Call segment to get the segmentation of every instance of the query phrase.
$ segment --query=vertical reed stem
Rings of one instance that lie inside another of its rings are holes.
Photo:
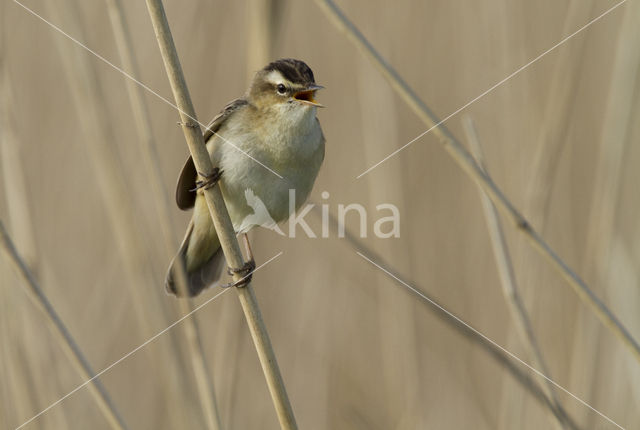
[[[480,190],[481,198],[488,230],[490,235],[497,267],[501,282],[504,297],[523,341],[527,346],[536,364],[544,375],[551,377],[549,370],[540,348],[525,306],[519,292],[511,258],[497,210],[487,195]],[[463,122],[470,148],[478,164],[488,175],[484,161],[484,156],[474,123],[470,117],[465,116]],[[554,387],[549,380],[545,380],[548,395],[553,402],[555,409],[560,413],[554,415],[560,428],[565,427],[561,416],[566,416],[564,409],[558,400]]]
[[[141,149],[143,164],[151,189],[152,198],[156,205],[157,214],[162,231],[163,241],[169,258],[173,251],[173,240],[174,233],[171,227],[169,203],[166,192],[163,186],[159,157],[156,149],[149,111],[144,99],[143,88],[131,79],[126,79],[127,89],[134,116],[136,128]],[[184,321],[185,338],[188,346],[201,406],[203,411],[207,427],[212,430],[220,430],[222,427],[211,373],[208,368],[195,315]],[[134,77],[140,76],[133,49],[129,28],[126,21],[121,0],[107,0],[110,19],[122,65]],[[194,306],[191,299],[177,301],[183,315],[191,312]],[[177,273],[176,280],[179,288],[184,289],[185,283],[184,273]]]
[[[179,109],[184,134],[197,171],[206,176],[212,174],[213,166],[209,157],[190,97],[161,0],[148,0],[146,2],[176,103]],[[251,284],[236,288],[265,376],[282,429],[297,429],[295,419],[277,363],[276,358]],[[241,251],[219,187],[204,189],[204,195],[227,262],[232,268],[241,268],[244,264]],[[238,281],[242,279],[242,274],[236,273],[233,280]]]
[[[282,0],[249,0],[247,3],[247,55],[247,67],[248,77],[251,78],[255,72],[272,60],[273,55],[275,36],[283,7]]]

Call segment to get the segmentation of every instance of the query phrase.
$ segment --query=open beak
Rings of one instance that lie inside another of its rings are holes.
[[[308,87],[304,90],[298,92],[294,94],[293,98],[298,101],[307,104],[318,107],[324,107],[323,105],[318,103],[315,99],[315,95],[316,91],[325,88],[321,86],[313,84]]]

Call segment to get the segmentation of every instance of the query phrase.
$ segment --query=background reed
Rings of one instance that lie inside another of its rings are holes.
[[[513,320],[518,330],[521,340],[528,348],[529,356],[535,367],[549,378],[553,378],[540,347],[530,320],[529,314],[523,301],[514,270],[512,259],[497,210],[487,195],[481,193],[482,204],[498,270],[505,300],[510,309]],[[487,173],[483,150],[472,119],[468,116],[463,118],[465,132],[470,150],[480,168]],[[550,411],[557,420],[554,424],[558,428],[564,428],[565,424],[566,413],[556,394],[556,389],[550,380],[545,379],[543,384],[547,387],[546,394],[553,404]]]
[[[168,261],[148,174],[140,163],[140,145],[123,76],[93,57],[89,57],[105,114],[87,136],[73,100],[73,87],[83,83],[66,71],[57,43],[69,52],[79,48],[10,1],[2,6],[2,57],[8,59],[6,76],[14,94],[10,109],[21,156],[31,167],[23,170],[38,265],[46,293],[97,371],[102,369],[182,315],[161,286]],[[268,231],[256,231],[252,242],[258,263],[283,250],[285,254],[259,272],[256,291],[301,428],[537,428],[548,425],[547,410],[475,343],[469,342],[383,275],[369,268],[332,230],[330,239],[284,238]],[[638,117],[633,29],[639,15],[627,3],[466,110],[475,118],[493,179],[634,334],[640,333],[637,291],[640,254],[637,215],[638,125],[633,120],[620,124],[622,154],[617,171],[599,167],[612,147],[614,119]],[[360,180],[353,181],[378,154],[390,153],[424,131],[425,127],[312,3],[284,1],[272,56],[295,56],[308,62],[325,90],[319,96],[328,107],[319,114],[327,139],[327,158],[311,198],[336,213],[338,204],[361,203],[367,208],[369,234],[380,202],[396,203],[402,215],[400,239],[366,238],[364,242],[446,307],[518,355],[526,356],[503,300],[477,191],[429,135]],[[492,0],[464,5],[434,1],[378,2],[338,2],[359,28],[440,117],[453,111],[616,2],[537,2]],[[635,423],[640,392],[638,364],[527,244],[510,229],[505,229],[526,304],[552,375],[564,386],[627,428]],[[248,2],[167,2],[173,33],[196,110],[205,122],[246,89],[247,52]],[[3,261],[1,330],[2,351],[0,401],[0,427],[13,428],[75,386],[76,376]],[[101,377],[130,428],[206,428],[182,329],[176,327]],[[279,425],[236,298],[227,293],[197,312],[224,428],[275,428]],[[92,145],[106,141],[114,153],[130,204],[122,210],[137,223],[131,245],[141,249],[149,268],[138,284],[129,276],[117,226],[111,220],[91,157]],[[61,17],[54,22],[119,66],[120,59],[104,3],[56,1]],[[158,151],[163,188],[171,195],[178,171],[187,155],[173,109],[145,92]],[[124,5],[142,81],[167,98],[171,95],[144,4],[127,1]],[[548,176],[546,222],[538,225],[526,191],[533,180],[542,131],[549,124],[549,105],[565,115],[547,141],[559,146],[555,176]],[[89,394],[81,390],[35,421],[32,428],[108,428]],[[559,398],[581,429],[608,425],[599,416],[562,393]],[[615,189],[605,209],[597,203],[598,183],[608,176]],[[169,214],[173,231],[182,232],[189,215],[172,208]],[[6,220],[12,204],[3,183],[0,193],[0,219]],[[558,74],[575,88],[569,96],[549,86]],[[607,230],[600,230],[592,217],[611,209]],[[52,21],[47,9],[35,3],[24,3]],[[357,235],[360,226],[354,216],[346,226]],[[321,221],[307,217],[314,231],[321,232]],[[602,262],[607,272],[593,273],[594,261]],[[460,137],[459,121],[453,120],[451,130]],[[405,348],[395,353],[381,351],[393,345]],[[108,127],[114,137],[108,139],[98,131]],[[197,306],[212,296],[212,292],[194,301]],[[139,302],[131,288],[143,289]],[[145,324],[140,312],[151,315]]]

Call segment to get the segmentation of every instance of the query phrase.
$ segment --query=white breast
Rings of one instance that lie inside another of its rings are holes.
[[[276,123],[263,122],[263,127],[259,130],[250,130],[241,116],[231,118],[219,132],[228,142],[219,139],[210,146],[213,151],[212,162],[224,171],[221,182],[221,188],[236,232],[246,232],[256,225],[272,228],[278,223],[288,218],[290,206],[289,197],[289,189],[295,189],[296,209],[302,205],[309,195],[324,157],[324,140],[320,126],[315,116],[315,108],[298,108],[285,115],[277,115],[287,120]],[[281,178],[259,164],[256,160],[278,173]]]

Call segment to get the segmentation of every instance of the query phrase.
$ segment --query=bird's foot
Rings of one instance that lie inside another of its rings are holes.
[[[208,175],[198,172],[198,175],[205,179],[196,181],[196,187],[189,191],[196,191],[201,189],[205,190],[211,188],[217,184],[221,177],[223,172],[219,167],[215,167],[212,172],[212,173]]]
[[[256,267],[255,261],[252,259],[244,263],[245,264],[240,268],[234,268],[228,267],[227,273],[230,275],[238,274],[242,274],[244,276],[242,278],[234,282],[222,285],[221,288],[238,287],[242,287],[246,285],[251,281],[253,273]]]

